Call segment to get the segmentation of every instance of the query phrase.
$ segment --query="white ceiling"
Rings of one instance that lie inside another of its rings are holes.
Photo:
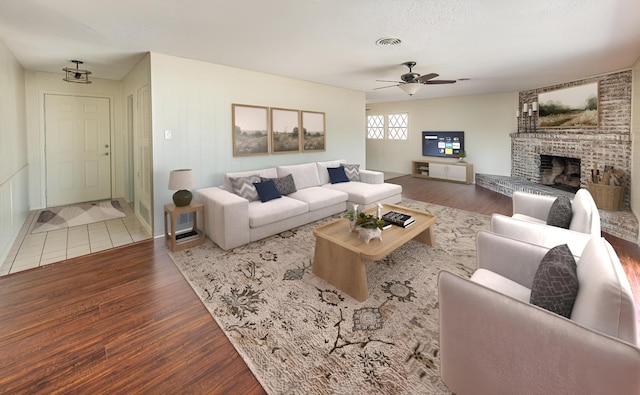
[[[408,70],[401,63],[416,60],[415,73],[438,73],[441,79],[471,78],[454,84],[423,86],[414,99],[524,90],[629,68],[640,58],[640,0],[233,0],[1,0],[0,5],[0,37],[25,69],[58,73],[74,59],[82,60],[95,78],[122,79],[147,51],[151,51],[352,89],[365,92],[368,102],[408,100],[409,96],[398,88],[372,89],[389,85],[375,80],[396,80]],[[376,40],[384,37],[399,37],[403,42],[398,46],[377,47]]]

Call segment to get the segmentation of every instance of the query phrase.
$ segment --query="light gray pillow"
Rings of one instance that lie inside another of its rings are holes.
[[[571,202],[569,198],[565,196],[560,196],[555,200],[550,209],[547,219],[547,224],[553,226],[569,229],[573,215]]]
[[[261,177],[261,179],[264,183],[264,181],[273,180],[275,184],[276,188],[280,193],[282,195],[287,195],[296,192],[296,186],[292,174],[287,174],[286,176],[277,178],[269,178]]]
[[[250,201],[255,201],[259,199],[258,193],[253,183],[257,183],[261,182],[261,177],[258,175],[252,175],[244,177],[229,177],[234,193]]]
[[[357,164],[344,164],[345,173],[347,177],[350,181],[360,181],[359,170],[359,165]]]
[[[577,268],[575,260],[567,244],[563,244],[550,249],[543,258],[535,274],[531,291],[530,303],[570,319],[574,303],[577,296],[579,287],[577,273]]]

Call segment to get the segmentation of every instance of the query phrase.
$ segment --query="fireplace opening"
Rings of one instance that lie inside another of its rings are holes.
[[[580,189],[581,167],[581,159],[548,155],[540,155],[540,184],[550,186],[574,193]]]

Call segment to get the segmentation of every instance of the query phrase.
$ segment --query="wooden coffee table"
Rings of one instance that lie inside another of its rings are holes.
[[[340,219],[314,229],[313,233],[316,239],[313,267],[314,274],[361,302],[368,298],[368,287],[365,262],[380,260],[412,239],[431,245],[435,242],[432,225],[436,222],[436,217],[428,213],[390,204],[383,204],[382,215],[390,210],[410,215],[415,218],[415,223],[406,228],[399,227],[394,225],[390,228],[382,231],[382,240],[377,239],[371,240],[368,245],[360,238],[357,232],[351,232],[348,219]],[[374,208],[365,212],[373,214],[378,209]]]

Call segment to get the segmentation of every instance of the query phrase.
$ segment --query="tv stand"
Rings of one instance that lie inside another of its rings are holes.
[[[412,176],[417,178],[434,179],[469,184],[473,183],[473,165],[465,162],[450,162],[426,160],[422,160],[420,161],[412,161]]]

